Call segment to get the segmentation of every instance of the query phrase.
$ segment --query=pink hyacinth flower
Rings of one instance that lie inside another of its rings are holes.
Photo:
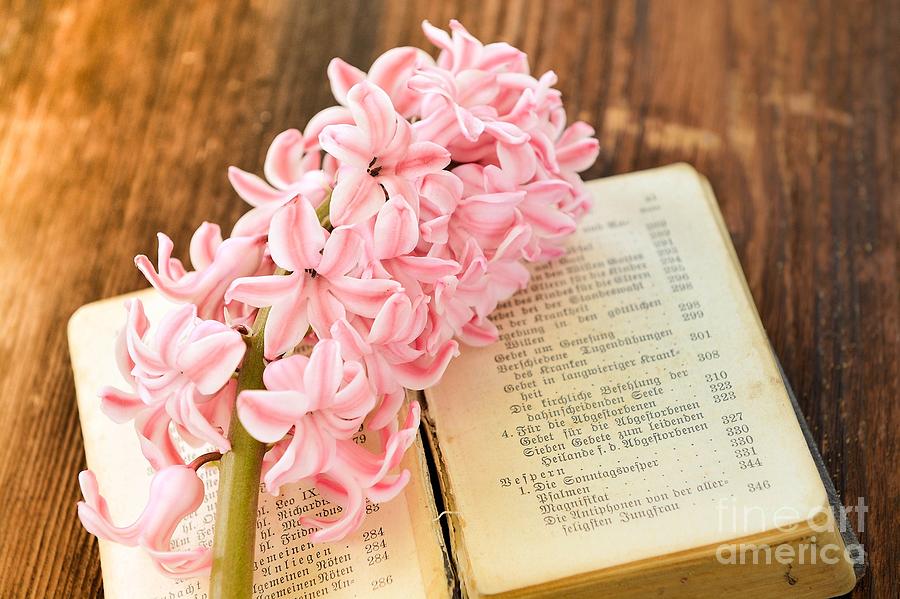
[[[417,207],[417,196],[414,183],[417,178],[442,169],[450,163],[450,154],[446,149],[431,142],[413,142],[410,125],[395,110],[388,95],[374,84],[364,81],[353,86],[347,94],[347,102],[356,125],[328,125],[319,136],[321,148],[339,160],[340,165],[330,207],[330,220],[335,225],[360,223],[375,215],[388,198],[402,196]]]
[[[320,528],[309,536],[312,542],[326,542],[342,539],[359,527],[365,515],[366,500],[379,504],[390,500],[398,495],[409,481],[410,475],[408,469],[396,474],[392,472],[400,463],[405,453],[415,440],[420,418],[420,408],[417,402],[412,402],[404,426],[388,435],[380,454],[375,454],[360,446],[352,440],[339,441],[333,464],[327,471],[315,479],[316,486],[326,498],[342,507],[341,516],[332,520],[308,516],[301,517],[302,526]]]
[[[339,103],[346,106],[348,102],[347,97],[349,90],[355,85],[366,79],[387,93],[397,112],[405,118],[413,116],[417,112],[420,95],[407,86],[407,82],[417,68],[434,63],[431,57],[421,49],[410,47],[399,47],[390,49],[375,59],[367,74],[339,58],[334,58],[328,65],[327,73],[333,95]]]
[[[341,359],[339,342],[327,339],[317,342],[310,357],[295,355],[269,364],[264,371],[265,390],[251,390],[240,392],[237,403],[237,415],[249,433],[261,442],[272,443],[281,442],[293,428],[293,433],[278,460],[268,468],[264,478],[267,489],[276,495],[282,485],[317,475],[330,467],[335,455],[337,439],[349,439],[354,435],[376,402],[361,363]]]
[[[529,135],[514,124],[501,120],[490,104],[500,91],[495,74],[483,71],[465,71],[456,75],[438,68],[422,68],[410,81],[409,86],[423,95],[427,99],[439,99],[438,103],[433,103],[424,109],[425,118],[415,124],[414,129],[421,138],[431,140],[443,145],[450,145],[454,140],[455,135],[460,134],[469,142],[477,142],[483,133],[488,133],[493,139],[509,145],[523,144],[529,140]],[[455,127],[450,126],[455,119]]]
[[[292,274],[242,278],[235,280],[226,293],[226,299],[242,301],[257,307],[271,306],[265,329],[265,356],[271,360],[295,347],[305,335],[310,325],[319,336],[326,336],[332,323],[350,313],[374,318],[385,300],[402,289],[398,282],[385,279],[359,278],[349,275],[362,257],[362,238],[349,227],[338,227],[329,235],[320,225],[314,209],[304,200],[298,198],[278,211],[271,222],[269,245],[274,261]]]
[[[296,129],[289,129],[277,135],[269,147],[264,164],[264,172],[268,182],[255,175],[234,167],[229,167],[228,174],[229,180],[239,196],[254,207],[237,221],[232,232],[232,236],[260,235],[267,231],[270,220],[277,209],[296,196],[301,195],[317,206],[323,201],[330,187],[331,176],[319,167],[321,162],[316,139],[309,140]]]
[[[202,547],[185,551],[171,551],[171,539],[180,521],[198,509],[202,503],[204,495],[204,486],[194,469],[181,465],[173,465],[160,470],[153,475],[147,507],[133,524],[118,528],[112,521],[107,503],[101,495],[94,475],[89,469],[80,473],[79,481],[84,500],[77,504],[78,515],[86,530],[100,538],[133,547],[141,547],[148,553],[159,570],[170,577],[198,576],[206,573],[211,565],[211,551]]]
[[[114,421],[123,422],[134,419],[145,455],[155,468],[180,462],[180,457],[169,434],[169,423],[174,422],[186,439],[199,443],[210,443],[222,452],[230,450],[230,444],[225,436],[228,418],[235,391],[232,375],[244,356],[246,346],[240,334],[220,322],[197,319],[194,305],[186,305],[168,312],[158,324],[152,338],[148,335],[149,326],[140,299],[127,302],[128,320],[120,339],[118,361],[125,377],[135,389],[134,394],[107,387],[101,390],[102,408]]]
[[[195,304],[200,318],[224,321],[226,304],[224,293],[231,281],[238,277],[254,274],[262,263],[265,247],[265,238],[260,236],[244,237],[233,237],[223,241],[218,225],[203,223],[197,230],[192,238],[190,248],[191,261],[195,270],[188,273],[180,261],[172,257],[173,245],[171,239],[162,233],[158,233],[158,272],[145,254],[135,257],[135,264],[153,286],[170,301]]]
[[[441,50],[437,60],[438,66],[455,74],[465,70],[475,69],[492,72],[504,71],[523,72],[527,71],[527,57],[524,52],[504,42],[491,43],[486,45],[470,34],[459,21],[452,19],[450,23],[451,35],[436,27],[426,20],[422,24],[423,31],[428,39]]]

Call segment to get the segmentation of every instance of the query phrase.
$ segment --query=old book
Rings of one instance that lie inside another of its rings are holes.
[[[861,556],[841,512],[838,516],[806,440],[753,302],[709,184],[688,165],[676,165],[589,183],[596,204],[561,261],[535,269],[531,286],[506,304],[496,318],[502,340],[491,347],[464,351],[436,388],[428,389],[428,426],[450,522],[451,541],[468,597],[638,597],[757,596],[824,597],[842,594],[854,586]]]
[[[299,487],[278,500],[263,496],[258,534],[257,597],[497,597],[752,596],[826,597],[844,593],[855,584],[863,558],[825,473],[804,434],[804,426],[766,338],[711,191],[704,179],[688,166],[678,165],[588,183],[596,202],[562,260],[535,268],[532,285],[503,305],[496,316],[502,339],[490,348],[465,349],[438,386],[426,392],[425,428],[450,545],[448,558],[421,444],[405,462],[415,476],[402,498],[377,508],[358,535],[346,542],[311,546],[293,522],[298,511],[334,509]],[[121,297],[83,307],[70,322],[70,341],[88,462],[123,522],[145,501],[148,476],[129,427],[112,424],[99,413],[95,388],[118,379],[111,355],[112,339],[121,321]],[[107,598],[204,597],[201,581],[174,582],[158,575],[140,551],[99,543]],[[179,542],[209,542],[212,497],[180,533]],[[214,469],[205,474],[214,490]],[[149,300],[157,312],[163,302]]]

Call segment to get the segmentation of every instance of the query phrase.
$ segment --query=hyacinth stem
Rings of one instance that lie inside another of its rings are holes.
[[[218,494],[209,595],[210,599],[252,599],[252,591],[255,536],[261,469],[266,446],[252,437],[242,425],[235,411],[232,415],[230,433],[231,450],[223,455],[220,461]],[[265,367],[263,334],[269,309],[265,308],[259,311],[250,336],[246,337],[247,349],[238,378],[238,391],[263,388],[263,374]]]
[[[253,438],[242,425],[238,417],[235,404],[229,435],[232,449],[220,459],[218,493],[209,594],[209,599],[252,599],[253,571],[259,489],[263,457],[269,447]],[[258,313],[249,336],[245,336],[247,350],[238,375],[237,394],[246,389],[264,389],[263,374],[265,369],[264,348],[264,332],[269,308],[261,308]],[[316,210],[320,222],[325,229],[332,230],[329,215],[331,192]],[[278,267],[274,274],[285,275],[287,270]]]

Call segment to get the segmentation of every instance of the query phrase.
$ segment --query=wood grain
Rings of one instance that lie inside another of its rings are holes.
[[[769,335],[795,388],[845,504],[863,496],[869,507],[862,539],[869,552],[870,570],[852,597],[897,597],[900,499],[898,369],[900,318],[897,265],[900,129],[900,2],[887,0],[838,2],[688,1],[630,2],[382,1],[149,3],[136,1],[20,2],[0,5],[0,313],[5,314],[0,342],[0,597],[101,597],[96,545],[75,520],[76,474],[84,464],[65,338],[65,320],[82,303],[142,287],[131,256],[155,250],[154,233],[165,229],[183,253],[192,230],[205,218],[229,228],[244,208],[224,178],[229,163],[259,171],[266,147],[276,132],[303,123],[331,100],[324,73],[329,58],[339,55],[364,68],[387,47],[404,44],[427,46],[418,24],[425,17],[441,25],[454,15],[483,39],[506,39],[529,52],[536,70],[556,69],[570,114],[595,124],[604,149],[590,176],[601,176],[685,160],[711,179]]]

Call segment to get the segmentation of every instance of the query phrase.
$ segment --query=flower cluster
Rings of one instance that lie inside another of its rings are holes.
[[[592,127],[580,121],[568,126],[554,72],[532,77],[525,53],[505,43],[482,44],[454,20],[448,33],[424,22],[425,35],[440,49],[437,60],[415,48],[394,48],[376,59],[367,73],[335,58],[326,71],[337,105],[314,115],[304,131],[288,130],[275,137],[264,162],[265,179],[233,167],[228,176],[239,196],[252,206],[224,241],[217,226],[204,223],[190,242],[191,271],[172,255],[173,243],[161,233],[157,264],[140,255],[135,262],[159,293],[182,306],[167,314],[152,330],[139,301],[131,301],[118,352],[120,367],[133,390],[103,389],[103,410],[116,422],[133,421],[145,456],[156,471],[148,509],[132,527],[114,528],[92,474],[83,472],[79,513],[87,529],[101,537],[144,547],[163,570],[176,576],[200,572],[209,565],[208,551],[169,552],[169,540],[177,522],[201,503],[204,487],[179,453],[173,435],[227,453],[229,421],[235,414],[244,428],[267,447],[262,479],[270,493],[299,481],[310,483],[343,508],[337,520],[304,519],[315,542],[339,539],[360,526],[367,501],[384,502],[401,491],[410,474],[395,471],[418,430],[419,407],[405,402],[405,389],[423,389],[435,383],[458,351],[458,343],[485,346],[498,338],[490,316],[495,307],[529,282],[527,263],[555,258],[591,203],[578,174],[593,163],[599,151]],[[253,325],[264,338],[264,389],[237,392],[236,373],[252,358],[242,335]],[[360,429],[381,441],[374,450],[354,441]],[[296,350],[303,340],[313,343],[309,356]]]

